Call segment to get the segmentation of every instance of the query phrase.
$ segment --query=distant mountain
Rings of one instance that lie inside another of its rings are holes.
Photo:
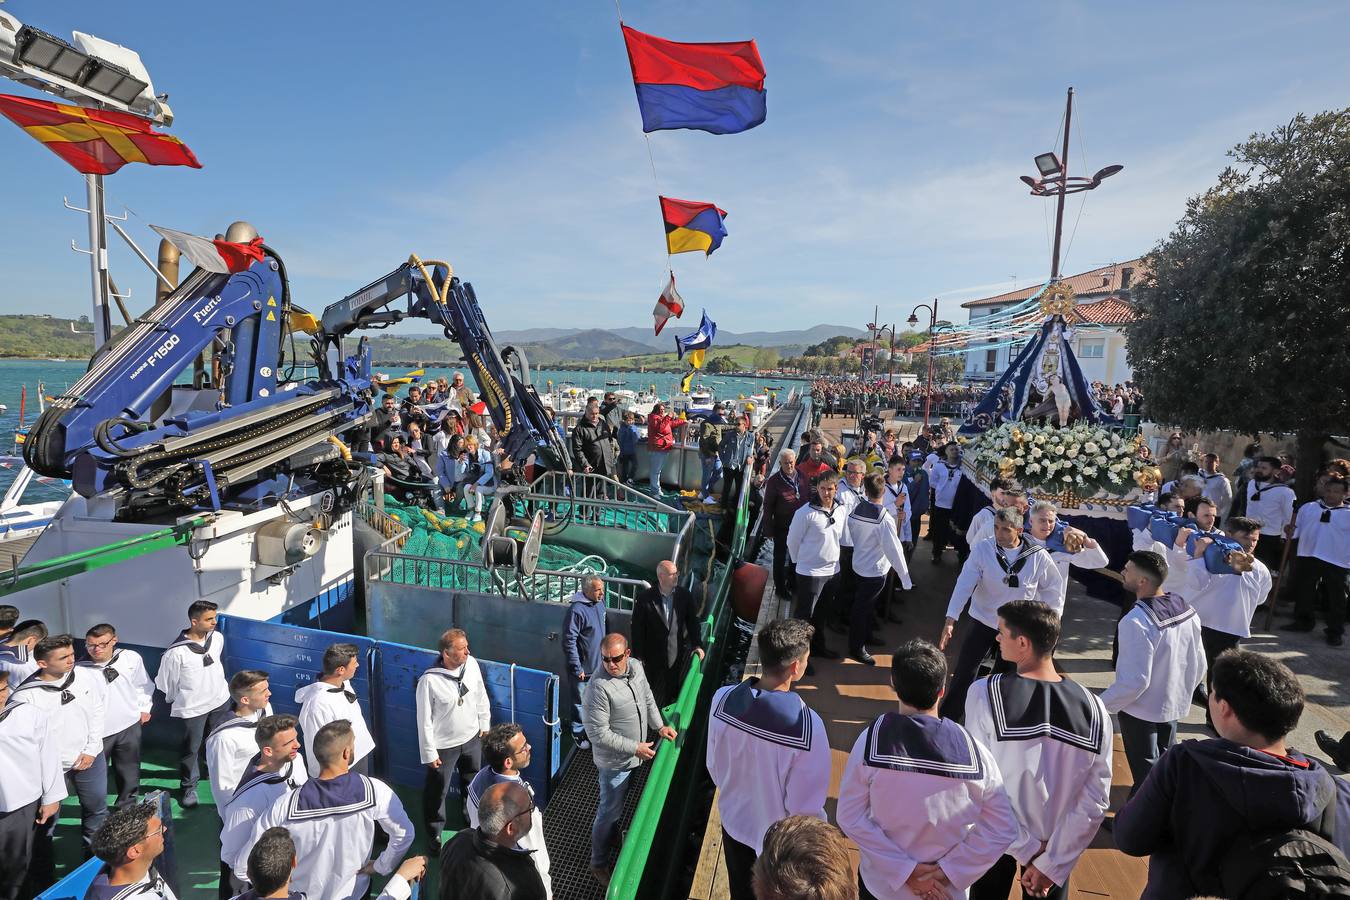
[[[803,347],[837,336],[863,337],[867,332],[846,326],[820,324],[806,329],[779,331],[759,331],[740,333],[718,329],[717,343],[722,345],[741,344],[759,347]],[[608,333],[643,345],[647,348],[663,351],[673,350],[674,340],[672,333],[681,331],[681,322],[673,321],[669,323],[661,336],[653,336],[650,328],[626,327],[607,329]],[[533,329],[499,331],[494,334],[501,343],[526,343],[545,342],[550,344],[561,337],[577,334],[577,330],[557,328],[537,328]],[[696,323],[688,326],[691,330]]]
[[[652,348],[648,345],[607,330],[589,329],[560,337],[534,342],[521,342],[529,352],[530,348],[541,348],[563,359],[574,360],[607,359],[651,353]],[[498,335],[498,341],[504,340]]]

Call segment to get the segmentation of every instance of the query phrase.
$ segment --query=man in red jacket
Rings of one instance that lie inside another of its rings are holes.
[[[649,483],[653,494],[659,496],[661,492],[660,478],[667,455],[674,445],[674,432],[682,423],[672,415],[666,413],[663,403],[657,402],[647,418],[647,436],[650,470]]]

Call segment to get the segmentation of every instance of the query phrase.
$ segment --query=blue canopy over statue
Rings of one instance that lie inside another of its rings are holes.
[[[1079,420],[1108,425],[1121,424],[1098,405],[1071,347],[1075,329],[1067,320],[1076,303],[1073,290],[1064,281],[1047,286],[1040,296],[1040,307],[1045,319],[1037,335],[1025,346],[959,429],[961,434],[975,435],[1008,421],[1045,419],[1062,427]]]

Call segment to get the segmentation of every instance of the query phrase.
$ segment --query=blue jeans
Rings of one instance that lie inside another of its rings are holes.
[[[564,685],[566,693],[566,701],[571,708],[572,716],[570,726],[572,735],[575,741],[579,741],[584,734],[584,725],[582,715],[586,683],[575,680],[569,673],[564,680]]]
[[[711,494],[713,486],[721,476],[722,465],[719,457],[714,456],[701,458],[703,480],[702,491],[705,496]]]
[[[668,451],[650,451],[648,455],[650,468],[649,479],[649,483],[653,493],[659,495],[661,491],[661,475],[666,459],[668,455]]]
[[[607,862],[612,840],[620,818],[628,789],[630,776],[634,770],[620,770],[598,769],[599,781],[599,799],[592,831],[591,866],[602,866]]]

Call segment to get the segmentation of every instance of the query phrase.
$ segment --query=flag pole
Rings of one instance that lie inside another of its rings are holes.
[[[89,251],[91,262],[91,280],[93,308],[92,318],[95,348],[101,347],[110,337],[111,329],[109,302],[109,281],[103,176],[98,174],[85,174],[88,204],[87,211],[89,223]]]

